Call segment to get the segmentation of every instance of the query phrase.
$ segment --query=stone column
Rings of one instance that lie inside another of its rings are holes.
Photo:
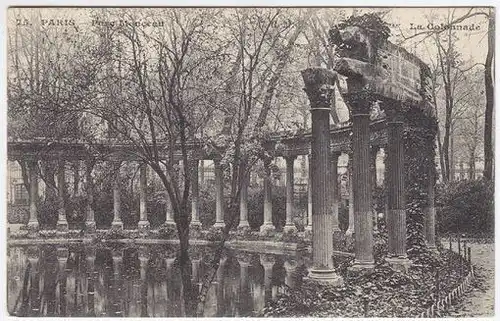
[[[353,181],[352,168],[352,154],[350,154],[349,157],[348,173],[349,179],[348,183],[349,193],[348,199],[349,203],[348,214],[349,217],[348,228],[346,232],[346,236],[351,239],[354,235],[354,191],[353,187],[354,185]]]
[[[435,218],[436,214],[435,205],[435,170],[434,165],[428,169],[428,206],[426,211],[425,226],[426,226],[425,233],[427,247],[432,250],[436,250],[435,233]]]
[[[332,152],[330,156],[331,165],[330,166],[331,173],[330,174],[331,178],[330,179],[330,206],[332,214],[332,233],[334,248],[336,249],[340,249],[340,244],[342,237],[342,233],[339,227],[339,222],[338,218],[339,210],[340,195],[339,191],[338,174],[338,160],[341,153],[339,152]]]
[[[407,269],[409,265],[409,261],[406,254],[406,221],[404,179],[404,152],[403,139],[404,123],[395,117],[390,117],[387,124],[388,128],[388,151],[387,156],[388,172],[388,217],[390,229],[389,238],[389,256],[387,260],[393,267]]]
[[[192,279],[193,285],[196,284],[198,284],[200,276],[199,275],[199,271],[201,262],[201,258],[199,257],[194,257],[191,259],[192,265]]]
[[[147,198],[146,194],[147,186],[147,164],[143,163],[139,165],[140,178],[139,176],[139,216],[138,229],[141,231],[146,231],[150,226],[147,216]]]
[[[62,232],[68,232],[68,224],[66,214],[66,198],[65,191],[66,193],[65,170],[65,160],[59,160],[58,163],[57,178],[58,196],[59,206],[58,210],[57,231]]]
[[[330,125],[329,120],[331,107],[335,100],[335,83],[337,79],[337,74],[329,70],[321,68],[308,68],[302,72],[306,92],[311,106],[310,110],[312,115],[312,136],[311,147],[312,163],[308,166],[312,167],[312,215],[313,223],[312,234],[313,266],[309,272],[310,279],[329,282],[335,285],[343,284],[342,278],[334,272],[333,257],[333,218],[329,206],[329,197],[330,159]]]
[[[92,206],[94,201],[94,193],[92,175],[92,166],[93,168],[92,162],[88,160],[85,165],[86,183],[87,202],[86,207],[86,215],[85,228],[87,233],[91,234],[96,232],[96,225],[94,211]]]
[[[308,181],[307,185],[308,191],[308,197],[307,218],[307,223],[305,227],[305,231],[308,232],[312,232],[312,171],[311,160],[311,156],[309,153],[308,158]]]
[[[369,126],[370,122],[369,114],[371,102],[362,99],[356,98],[354,93],[353,98],[353,102],[350,106],[352,111],[353,127],[353,185],[355,249],[355,261],[351,270],[368,269],[373,269],[374,265],[373,248],[373,235],[372,204],[371,197],[372,191],[371,187],[370,164],[370,130]]]
[[[296,156],[285,156],[286,164],[286,222],[284,228],[284,232],[293,231],[297,231],[293,222],[294,202],[294,163]]]
[[[167,201],[166,208],[166,217],[165,224],[168,225],[175,225],[175,224],[172,201],[167,191],[165,191],[165,196]],[[180,169],[180,166],[178,161],[173,161],[173,166],[179,169]],[[172,178],[176,181],[179,181],[179,174],[178,173]]]
[[[264,219],[263,224],[260,228],[260,232],[263,233],[274,230],[274,226],[272,222],[272,184],[271,169],[270,167],[271,163],[271,159],[264,159],[264,167],[265,171],[263,189],[264,187],[263,213]]]
[[[214,159],[214,164],[215,184],[216,206],[216,221],[213,228],[224,228],[225,224],[224,219],[224,175],[221,163],[219,159]]]
[[[36,160],[28,160],[28,167],[30,182],[29,198],[30,202],[29,213],[29,218],[27,226],[29,230],[38,230],[39,226],[38,217],[38,197],[39,199],[38,190],[38,168]]]
[[[248,188],[250,180],[250,172],[246,170],[243,178],[242,179],[242,184],[240,194],[240,220],[238,228],[243,229],[248,229],[250,228],[248,220]]]
[[[376,164],[378,152],[380,148],[379,146],[371,146],[370,153],[370,167],[371,183],[372,191],[374,191],[377,186],[377,169]],[[376,207],[372,207],[372,218],[374,226],[374,230],[377,230],[377,212],[375,208]]]
[[[191,225],[194,226],[201,226],[201,223],[199,217],[199,160],[194,160],[194,165],[191,170],[191,178],[192,200],[192,216]]]
[[[114,166],[115,174],[114,172],[113,191],[113,215],[114,213],[112,224],[112,229],[119,229],[119,230],[123,229],[123,224],[120,215],[121,215],[121,211],[120,188],[120,172],[121,162],[114,162]]]

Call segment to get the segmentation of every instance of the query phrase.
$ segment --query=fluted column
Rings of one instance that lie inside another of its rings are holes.
[[[31,230],[38,230],[39,226],[38,217],[38,197],[39,199],[38,190],[38,168],[36,160],[28,160],[28,168],[30,180],[29,191],[30,196],[29,199],[30,203],[29,212],[29,218],[27,226]]]
[[[57,177],[58,197],[59,206],[58,210],[57,231],[62,232],[68,232],[68,224],[66,214],[66,198],[65,191],[66,193],[65,170],[65,160],[59,160],[58,163]]]
[[[92,162],[88,160],[85,165],[86,185],[85,184],[86,189],[87,199],[86,210],[86,214],[85,229],[87,233],[91,234],[96,232],[95,214],[92,206],[94,201],[94,192],[92,174],[92,166],[93,168]]]
[[[242,184],[240,194],[240,220],[238,228],[242,229],[246,229],[250,227],[249,225],[248,218],[248,189],[250,178],[250,172],[246,169],[245,172],[242,178]]]
[[[313,266],[308,274],[311,279],[330,282],[336,285],[343,283],[342,278],[335,273],[332,256],[333,252],[333,218],[329,206],[329,197],[330,159],[330,125],[329,120],[331,107],[335,100],[335,84],[337,80],[337,74],[327,69],[319,68],[309,68],[301,72],[310,104],[312,117],[312,139],[311,143],[312,167],[312,217],[313,221],[312,234]]]
[[[428,168],[428,206],[426,210],[425,227],[426,227],[425,231],[426,243],[428,248],[432,250],[436,250],[435,229],[435,218],[436,214],[435,205],[435,170],[434,166]]]
[[[311,156],[309,153],[308,158],[308,178],[307,187],[308,197],[307,218],[307,223],[305,227],[305,231],[309,231],[312,232],[312,171],[311,160]]]
[[[191,204],[192,206],[191,211],[192,216],[191,225],[194,226],[201,226],[201,223],[199,217],[199,164],[199,160],[194,160],[194,165],[191,170],[191,181],[192,197]]]
[[[330,206],[332,214],[332,235],[333,239],[334,249],[340,249],[341,245],[342,233],[339,227],[339,222],[338,218],[339,210],[339,204],[340,198],[338,178],[338,160],[341,153],[339,152],[332,152],[330,156],[330,163],[331,161],[330,170],[331,170],[330,177]]]
[[[294,231],[296,230],[295,226],[293,222],[294,202],[294,163],[296,156],[285,156],[286,164],[286,222],[284,228],[284,232],[290,231]]]
[[[403,139],[404,123],[394,116],[389,119],[387,124],[388,128],[388,153],[387,157],[388,163],[388,218],[390,221],[389,226],[391,226],[389,233],[389,258],[387,259],[394,267],[406,269],[409,264],[406,253],[406,221],[404,179],[404,152]]]
[[[353,124],[353,185],[355,249],[355,261],[352,267],[353,270],[362,269],[371,269],[374,267],[373,246],[373,224],[371,207],[372,207],[371,197],[372,191],[371,187],[370,164],[370,141],[370,130],[369,125],[370,121],[369,114],[371,104],[368,100],[354,98],[351,105]]]
[[[139,165],[140,176],[139,179],[139,216],[138,229],[142,231],[149,229],[150,224],[147,217],[147,198],[146,194],[147,184],[147,165],[144,163]]]
[[[112,229],[123,229],[123,223],[121,219],[121,210],[120,187],[120,172],[121,162],[114,162],[114,171],[115,169],[113,184],[113,215],[114,213],[112,224]]]
[[[260,231],[263,233],[274,230],[274,226],[272,222],[272,184],[271,169],[270,167],[271,163],[271,159],[264,159],[264,171],[265,169],[263,192],[264,196],[263,205],[263,224],[260,228]]]
[[[352,238],[354,234],[354,190],[353,186],[354,186],[353,180],[352,169],[352,154],[349,155],[348,176],[349,177],[348,184],[349,194],[348,199],[349,203],[348,214],[349,220],[348,224],[348,228],[346,232],[346,236],[349,238]]]
[[[222,228],[225,226],[224,219],[224,182],[223,171],[221,163],[219,159],[214,159],[214,163],[215,185],[216,207],[216,221],[214,225],[215,228]]]

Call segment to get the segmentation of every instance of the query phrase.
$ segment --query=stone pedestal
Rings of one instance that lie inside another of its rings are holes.
[[[297,266],[297,263],[293,260],[286,260],[284,263],[284,268],[286,272],[285,281],[285,283],[288,287],[293,288],[295,284],[294,285],[295,274]]]
[[[216,219],[215,223],[213,227],[216,228],[225,228],[224,215],[224,192],[223,169],[219,159],[214,159],[214,165],[215,183],[216,205]]]
[[[406,218],[404,190],[404,154],[403,137],[404,123],[393,116],[388,120],[388,152],[387,156],[388,170],[388,198],[389,242],[389,256],[387,261],[395,268],[406,270],[409,263],[406,253]]]
[[[263,224],[260,228],[260,233],[265,233],[269,231],[273,231],[275,228],[272,222],[272,182],[270,165],[272,160],[266,159],[264,162],[265,173],[264,178],[264,194],[263,215],[264,217]]]
[[[352,113],[353,125],[353,190],[355,249],[355,260],[351,270],[358,270],[371,269],[374,267],[373,246],[373,227],[371,193],[372,195],[370,169],[370,130],[369,126],[370,120],[369,116],[370,106],[370,102],[363,100],[353,100],[350,105]]]
[[[38,214],[38,197],[39,199],[38,190],[38,168],[36,160],[28,160],[28,168],[30,180],[29,199],[30,203],[29,212],[29,218],[27,226],[28,230],[35,231],[39,229]]]
[[[294,166],[295,156],[285,156],[286,164],[286,222],[284,228],[284,232],[296,231],[295,225],[293,221],[294,203]]]
[[[313,239],[312,243],[313,257],[313,266],[309,272],[309,278],[313,280],[331,283],[338,286],[343,283],[342,278],[335,273],[333,262],[333,217],[329,207],[330,177],[330,127],[329,120],[331,107],[335,100],[335,84],[338,77],[335,73],[323,68],[308,68],[302,72],[306,92],[311,106],[310,110],[312,115],[312,132],[311,151],[312,161],[309,166],[312,167],[312,221]]]
[[[148,230],[150,226],[147,216],[147,199],[146,195],[147,183],[147,169],[146,164],[141,164],[139,169],[140,173],[139,182],[139,203],[140,201],[139,210],[139,218],[138,227],[139,231],[143,231],[143,232]]]

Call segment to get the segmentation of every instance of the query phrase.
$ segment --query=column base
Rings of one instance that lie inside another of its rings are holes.
[[[175,221],[173,220],[166,220],[165,223],[167,225],[175,225]]]
[[[375,265],[374,261],[361,261],[355,260],[352,266],[347,269],[349,270],[347,271],[356,273],[359,272],[370,271],[374,270],[375,266]]]
[[[145,220],[140,220],[138,223],[138,229],[140,232],[144,232],[148,230],[149,230],[150,226],[150,225],[149,221]]]
[[[190,224],[192,225],[190,226],[200,226],[202,225],[201,222],[202,221],[196,220],[192,220]]]
[[[307,279],[315,282],[326,283],[330,285],[336,286],[340,286],[344,284],[343,278],[336,273],[335,270],[331,269],[321,269],[313,268],[311,269],[310,269],[308,274]]]
[[[249,228],[250,226],[248,220],[243,220],[245,221],[240,221],[239,226],[238,224],[238,228]]]
[[[68,227],[68,222],[65,220],[58,220],[57,223],[56,228],[57,232],[68,232],[69,228]]]
[[[29,231],[38,231],[39,229],[39,222],[37,221],[29,221],[27,225],[26,224],[26,229]]]
[[[293,223],[291,224],[286,224],[283,228],[284,233],[296,232],[297,230],[297,229]]]
[[[274,224],[273,226],[272,223],[265,223],[261,226],[260,227],[260,233],[263,234],[267,234],[267,233],[275,230]]]
[[[405,273],[408,271],[411,265],[411,261],[405,256],[400,256],[402,257],[389,257],[385,259],[388,264],[390,265],[393,270],[398,271]]]
[[[96,222],[94,221],[86,221],[85,224],[85,229],[86,233],[92,234],[96,233]]]
[[[113,221],[111,225],[111,228],[115,230],[123,230],[123,222],[121,221]]]
[[[213,228],[223,228],[225,227],[225,223],[223,222],[215,222],[215,225],[214,223]]]

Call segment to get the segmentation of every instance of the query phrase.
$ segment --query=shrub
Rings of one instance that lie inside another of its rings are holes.
[[[493,203],[494,197],[494,187],[493,183],[484,179],[479,179],[475,180],[471,180],[450,182],[446,185],[439,186],[436,197],[437,215],[437,229],[439,233],[453,233],[457,232],[464,233],[480,234],[485,233],[491,235],[494,233],[494,207]]]

